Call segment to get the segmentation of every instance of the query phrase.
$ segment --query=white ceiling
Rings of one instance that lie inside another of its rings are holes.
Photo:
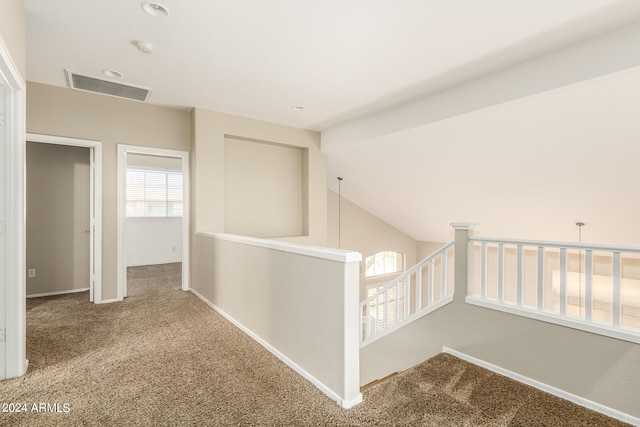
[[[139,0],[27,0],[27,80],[65,87],[64,69],[103,79],[103,69],[114,69],[124,74],[119,82],[153,88],[149,103],[180,108],[198,107],[325,132],[376,112],[385,111],[423,97],[633,21],[640,15],[640,0],[406,0],[393,2],[382,0],[157,0],[168,7],[171,15],[163,20],[145,15]],[[435,122],[327,150],[330,188],[335,188],[335,176],[344,176],[343,195],[418,240],[444,241],[450,238],[449,222],[467,220],[481,223],[480,234],[575,241],[577,220],[586,221],[585,240],[619,243],[640,243],[640,232],[635,222],[640,206],[637,189],[640,130],[638,123],[640,76],[633,70]],[[155,48],[152,54],[142,54],[132,43],[137,40],[152,42]],[[293,105],[304,105],[304,111],[292,111]]]
[[[585,222],[583,241],[640,245],[640,67],[631,70],[468,114],[335,150],[329,169],[330,177],[343,176],[342,195],[418,240],[446,242],[452,238],[448,224],[452,222],[479,222],[478,233],[485,236],[568,241],[576,241],[578,237],[577,221]]]

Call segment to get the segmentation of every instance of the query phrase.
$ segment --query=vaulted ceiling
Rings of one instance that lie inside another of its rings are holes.
[[[482,235],[575,240],[575,221],[585,221],[585,240],[640,244],[638,183],[640,174],[635,164],[640,157],[640,128],[637,124],[640,78],[638,57],[640,4],[637,0],[553,0],[531,1],[495,0],[318,1],[304,0],[156,0],[170,11],[168,18],[157,18],[143,13],[141,1],[27,0],[27,80],[66,87],[64,69],[103,79],[103,69],[121,72],[119,82],[153,89],[149,103],[187,109],[197,107],[320,131],[329,166],[328,187],[336,189],[336,176],[343,176],[343,195],[416,239],[441,241],[449,239],[448,222],[465,220],[479,222]],[[151,42],[154,51],[145,54],[135,47],[137,41]]]

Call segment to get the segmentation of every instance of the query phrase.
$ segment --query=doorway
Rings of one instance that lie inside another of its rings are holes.
[[[66,201],[53,198],[56,204],[77,203],[78,198],[73,199],[73,192],[83,192],[82,188],[88,190],[88,206],[74,207],[65,211],[67,215],[78,215],[78,218],[64,218],[63,221],[69,225],[68,230],[61,232],[69,234],[68,244],[76,255],[64,262],[53,262],[49,259],[40,271],[47,274],[53,284],[51,288],[38,287],[38,268],[34,265],[27,265],[27,280],[32,287],[31,296],[40,296],[83,291],[89,290],[89,300],[97,304],[102,303],[102,273],[102,250],[102,144],[98,141],[86,140],[28,133],[26,140],[34,144],[29,151],[35,155],[56,156],[49,146],[60,146],[65,152],[63,156],[82,158],[84,153],[88,154],[87,163],[79,160],[65,171],[49,169],[58,175],[69,175],[78,174],[83,176],[75,181],[72,175],[67,181],[62,180],[57,182],[67,182],[75,188],[69,189],[72,199]],[[37,255],[40,248],[28,248],[29,260],[39,259]],[[33,234],[31,229],[26,238],[31,237],[31,245],[38,241],[38,236]],[[70,264],[73,273],[65,272],[61,265]],[[38,220],[37,214],[30,211],[29,219]],[[32,197],[27,197],[27,202],[36,203]],[[57,222],[55,226],[64,229],[63,224]],[[56,285],[56,278],[66,283]],[[36,213],[47,216],[47,212]],[[37,227],[32,222],[31,227]],[[64,274],[71,274],[67,278]],[[54,193],[57,189],[51,188]],[[54,248],[48,248],[58,252]],[[88,249],[86,253],[81,252]]]
[[[179,236],[172,244],[170,235],[165,235],[166,251],[162,251],[152,254],[144,254],[155,259],[168,259],[178,251],[181,264],[181,286],[184,291],[189,290],[189,195],[189,153],[184,151],[125,145],[118,145],[118,193],[117,197],[118,203],[117,286],[117,298],[121,300],[127,296],[127,268],[134,257],[128,256],[127,249],[133,242],[128,241],[134,236],[127,220],[127,165],[138,162],[144,162],[144,158],[156,158],[156,162],[179,165],[181,184],[180,192],[181,192],[180,210],[181,222],[177,224]],[[167,198],[163,208],[158,206],[160,210],[164,209],[164,217],[163,222],[171,223],[171,200]],[[155,175],[163,175],[168,185],[172,177],[170,172],[163,173],[151,173]],[[141,207],[140,212],[147,212],[151,206]],[[175,165],[174,167],[164,169],[179,169]],[[129,206],[130,211],[136,207]],[[169,223],[165,226],[174,226]]]

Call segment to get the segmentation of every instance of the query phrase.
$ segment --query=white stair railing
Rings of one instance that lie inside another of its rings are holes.
[[[469,294],[466,298],[467,303],[503,311],[633,342],[640,343],[640,247],[485,238],[471,237],[473,244],[473,269],[470,273]]]
[[[371,295],[360,304],[360,311],[362,319],[361,338],[361,348],[405,325],[453,301],[453,268],[454,242],[450,242],[438,250],[434,254],[423,260]]]

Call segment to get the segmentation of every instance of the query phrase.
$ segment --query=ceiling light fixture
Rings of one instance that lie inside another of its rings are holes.
[[[169,15],[169,11],[167,7],[157,2],[153,1],[143,1],[141,5],[142,10],[149,15],[154,17],[161,18],[167,17]]]
[[[139,51],[140,51],[146,54],[151,53],[153,50],[153,45],[149,42],[140,41],[136,41],[135,44]]]
[[[123,74],[116,70],[110,70],[106,69],[101,72],[106,76],[112,78],[120,78],[124,75]]]
[[[297,111],[302,111],[304,110],[304,106],[296,105],[298,106],[294,106],[293,105],[292,110]]]

